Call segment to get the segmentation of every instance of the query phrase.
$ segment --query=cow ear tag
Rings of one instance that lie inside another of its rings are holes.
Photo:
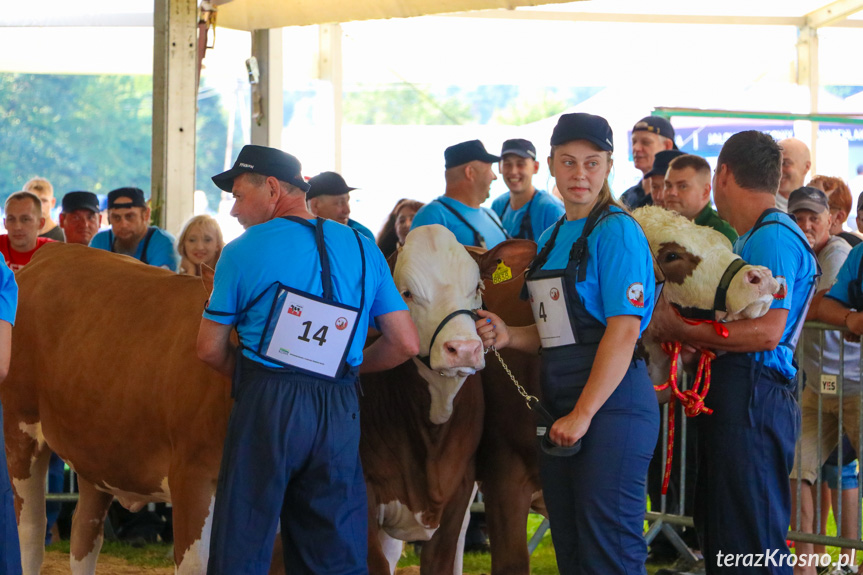
[[[493,284],[503,283],[501,282],[507,281],[513,278],[511,268],[506,265],[500,258],[498,261],[497,267],[493,273],[492,278]]]

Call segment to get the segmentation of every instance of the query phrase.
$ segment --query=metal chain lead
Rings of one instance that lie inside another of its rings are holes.
[[[533,402],[539,402],[538,398],[527,393],[526,389],[519,383],[506,364],[500,354],[493,345],[486,351],[486,353],[490,350],[494,352],[501,365],[512,381],[520,395],[525,399],[528,408],[532,409],[531,404]]]

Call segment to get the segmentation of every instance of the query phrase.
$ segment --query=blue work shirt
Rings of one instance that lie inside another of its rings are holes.
[[[544,231],[556,223],[565,211],[562,202],[555,197],[542,190],[535,190],[534,195],[529,202],[517,210],[513,210],[510,204],[511,192],[506,192],[495,199],[492,204],[492,209],[500,218],[504,228],[513,237],[517,237],[521,229],[523,219],[529,208],[530,212],[530,222],[533,234],[526,238],[536,241]]]
[[[856,302],[852,302],[850,290],[852,285],[857,283],[857,275],[860,271],[860,260],[863,260],[863,244],[858,244],[852,248],[836,276],[836,281],[827,293],[827,297],[832,298],[842,303],[845,307],[856,308]]]
[[[354,220],[349,218],[347,226],[354,229],[374,242],[376,241],[373,233],[366,227],[360,223]]]
[[[457,200],[445,196],[441,196],[424,206],[414,216],[411,229],[426,225],[439,224],[450,230],[462,245],[476,246],[474,232],[454,214],[438,202],[444,203],[454,209],[477,231],[484,237],[486,248],[490,249],[506,239],[501,222],[495,213],[485,208],[472,208]]]
[[[5,262],[0,257],[0,319],[14,325],[16,317],[18,298],[18,287],[14,277],[14,273],[9,269]]]
[[[808,308],[809,298],[817,272],[816,260],[807,248],[808,240],[790,216],[784,213],[771,213],[763,218],[763,222],[780,222],[785,225],[777,224],[765,225],[754,231],[750,229],[734,243],[734,252],[751,265],[759,265],[767,267],[780,284],[780,290],[775,296],[770,309],[784,309],[789,311],[781,342],[792,340],[797,322],[802,321]],[[774,350],[762,352],[751,352],[747,354],[757,362],[763,361],[764,365],[776,370],[789,379],[795,377],[797,370],[793,364],[793,350],[785,345],[778,345]]]
[[[640,332],[644,331],[649,323],[655,303],[655,280],[652,255],[645,235],[635,220],[627,215],[607,215],[602,218],[588,237],[587,267],[585,280],[577,284],[578,295],[589,314],[605,325],[609,317],[628,315],[641,317]],[[562,270],[567,266],[572,246],[582,234],[587,218],[566,222],[561,227],[543,270]],[[538,253],[545,246],[551,235],[552,229],[544,231],[538,242]],[[620,212],[620,208],[612,207],[611,211]]]
[[[278,218],[249,228],[242,235],[225,246],[216,267],[213,291],[207,309],[235,314],[243,309],[263,291],[269,292],[244,314],[225,316],[204,312],[203,317],[224,325],[235,325],[243,346],[257,351],[276,291],[274,281],[317,296],[322,296],[321,265],[315,241],[314,229],[290,220]],[[407,308],[393,281],[387,262],[375,244],[360,233],[366,262],[365,293],[364,307],[358,314],[356,331],[346,358],[347,364],[360,366],[370,318]],[[324,238],[330,262],[335,301],[358,308],[362,296],[359,286],[363,268],[354,231],[339,223],[327,220],[323,222]],[[262,359],[247,349],[243,352],[246,357],[265,365],[275,365]]]
[[[164,267],[176,272],[178,268],[180,259],[175,247],[176,241],[172,235],[165,231],[151,226],[148,230],[153,230],[153,234],[148,244],[145,263],[158,267]],[[90,247],[113,252],[115,237],[111,229],[107,229],[97,233],[90,242]],[[146,239],[146,234],[138,244],[134,255],[135,259],[141,260]]]

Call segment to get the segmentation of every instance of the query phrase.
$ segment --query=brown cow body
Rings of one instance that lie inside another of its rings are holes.
[[[45,478],[50,448],[68,463],[79,475],[80,498],[73,521],[71,556],[73,573],[93,573],[102,540],[102,524],[113,495],[132,510],[152,501],[171,501],[174,506],[174,553],[179,573],[204,573],[210,529],[205,529],[213,502],[223,441],[230,409],[229,382],[196,359],[195,344],[202,309],[208,294],[201,280],[133,262],[130,258],[76,245],[53,244],[43,247],[17,276],[20,292],[9,376],[0,388],[8,461],[14,489],[25,574],[37,574],[42,561],[45,526]]]

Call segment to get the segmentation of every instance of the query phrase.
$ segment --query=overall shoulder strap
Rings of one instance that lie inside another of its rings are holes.
[[[433,203],[437,203],[443,206],[453,214],[465,225],[470,229],[474,237],[474,245],[477,247],[485,247],[485,240],[478,230],[471,225],[462,214],[459,213],[456,209],[444,202],[436,198]]]
[[[157,228],[153,226],[150,226],[144,240],[144,243],[141,257],[141,261],[146,264],[148,264],[147,255],[148,247],[151,239],[155,232]]]

